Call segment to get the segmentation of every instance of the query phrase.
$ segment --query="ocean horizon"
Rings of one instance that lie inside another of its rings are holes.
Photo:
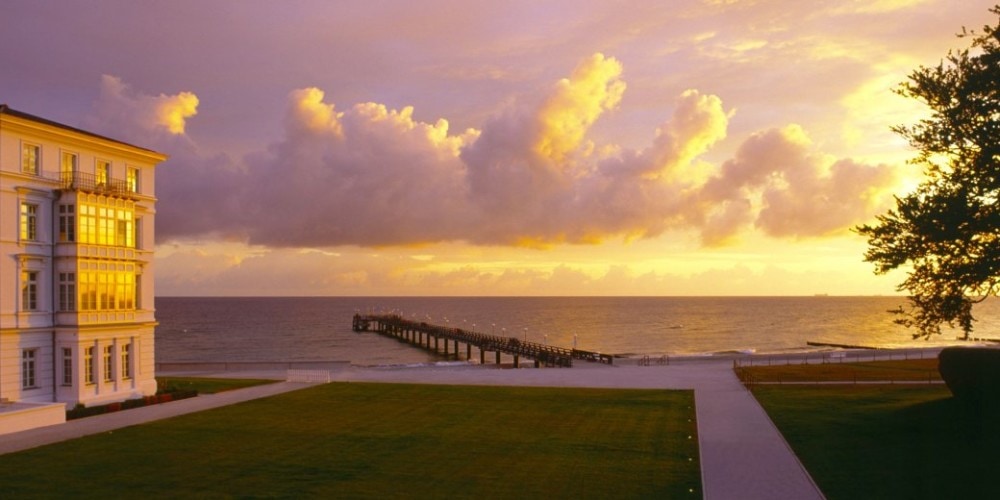
[[[160,324],[155,335],[158,362],[211,361],[347,361],[368,366],[433,362],[440,359],[419,349],[382,336],[351,331],[351,319],[355,313],[393,313],[421,321],[555,345],[630,357],[672,355],[710,355],[724,353],[790,353],[830,349],[807,344],[814,343],[891,348],[937,347],[963,343],[956,339],[962,333],[951,329],[928,340],[911,338],[913,332],[895,323],[889,311],[907,303],[904,296],[815,296],[731,297],[187,297],[156,297],[156,316]],[[1000,301],[990,300],[976,306],[976,338],[1000,338]]]

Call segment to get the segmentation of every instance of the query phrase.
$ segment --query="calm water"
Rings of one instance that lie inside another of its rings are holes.
[[[341,360],[370,365],[427,362],[433,359],[420,350],[374,334],[356,334],[350,330],[353,313],[393,311],[429,322],[522,338],[572,348],[575,339],[579,348],[606,353],[640,355],[721,353],[735,351],[774,352],[809,350],[806,341],[893,347],[954,344],[955,333],[945,333],[933,342],[913,341],[907,330],[892,323],[893,316],[886,312],[906,302],[896,297],[833,297],[589,298],[484,297],[320,298],[157,298],[156,350],[159,361],[256,361]],[[976,307],[976,336],[1000,338],[1000,301],[992,300]]]

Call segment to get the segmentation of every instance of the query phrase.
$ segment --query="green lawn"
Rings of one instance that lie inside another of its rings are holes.
[[[700,478],[693,393],[689,391],[615,390],[410,385],[344,383],[327,385],[0,457],[1,496],[180,497],[470,498],[555,497],[564,498],[700,498]]]
[[[225,391],[273,383],[277,381],[273,380],[255,379],[213,378],[184,377],[157,377],[158,388],[162,393],[171,388],[182,390],[195,390],[200,394],[212,394]]]
[[[937,358],[930,359],[893,360],[865,362],[785,365],[744,367],[746,371],[754,376],[756,382],[783,382],[848,381],[941,381]]]
[[[1000,498],[1000,482],[995,475],[1000,468],[1000,412],[970,408],[951,398],[949,390],[942,386],[757,386],[753,392],[829,499],[890,498]]]

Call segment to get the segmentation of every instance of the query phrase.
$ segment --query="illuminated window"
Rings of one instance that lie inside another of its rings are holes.
[[[134,248],[136,244],[135,229],[135,202],[118,199],[94,196],[79,204],[77,211],[79,218],[79,243],[116,246]]]
[[[113,345],[108,345],[104,347],[103,355],[104,377],[104,381],[108,382],[113,380],[114,373],[113,360],[113,352],[114,348]]]
[[[135,268],[134,264],[91,264],[81,263],[81,271],[76,275],[80,301],[79,310],[84,311],[134,311],[136,304],[135,299],[137,292]],[[101,269],[92,270],[98,267]]]
[[[66,312],[76,310],[76,284],[75,273],[59,273],[59,310]]]
[[[76,242],[76,228],[75,205],[59,205],[59,242]]]
[[[75,153],[63,152],[62,154],[60,166],[60,174],[63,181],[73,180],[75,178],[75,174],[78,170],[78,158]]]
[[[95,171],[95,178],[98,186],[103,186],[108,184],[110,179],[111,162],[104,160],[97,160]]]
[[[22,146],[22,172],[34,175],[38,175],[40,171],[40,146],[32,144],[24,143]]]
[[[128,166],[126,172],[126,181],[129,192],[137,193],[139,190],[139,170],[135,167]]]
[[[72,386],[73,382],[73,362],[72,349],[68,348],[63,348],[63,385],[68,386]]]
[[[121,353],[121,364],[122,378],[131,378],[131,369],[132,347],[131,343],[122,345]]]
[[[20,239],[23,241],[36,241],[38,236],[37,223],[38,205],[25,202],[22,202],[20,206]]]
[[[24,349],[22,352],[22,363],[21,372],[22,388],[26,389],[35,388],[36,386],[36,349]]]
[[[91,346],[85,349],[84,363],[85,365],[84,380],[86,384],[94,384],[94,362],[95,348]]]
[[[35,311],[38,307],[37,299],[38,295],[38,271],[24,271],[22,274],[22,310],[29,311]]]

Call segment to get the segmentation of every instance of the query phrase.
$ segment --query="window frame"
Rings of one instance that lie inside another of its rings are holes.
[[[109,160],[99,158],[95,160],[95,182],[97,186],[105,186],[109,185],[112,177],[111,175],[112,169],[112,162]]]
[[[37,348],[27,348],[21,350],[21,389],[34,389],[38,388],[37,381]]]
[[[38,226],[39,204],[26,201],[21,201],[19,205],[19,237],[20,241],[31,242],[39,242],[38,235],[39,235]]]
[[[59,272],[59,312],[73,312],[77,310],[77,297],[76,276],[76,272]]]
[[[84,377],[84,383],[87,385],[93,385],[95,382],[95,346],[87,346],[84,351],[84,366],[85,370]]]
[[[114,382],[114,347],[113,343],[108,345],[104,346],[103,355],[103,382]]]
[[[140,175],[140,170],[137,166],[126,165],[126,185],[129,192],[135,193],[139,193],[141,176]]]
[[[132,374],[131,364],[132,360],[132,342],[121,344],[121,370],[122,379],[132,379]]]
[[[38,299],[39,271],[26,269],[21,272],[21,310],[27,312],[33,312],[38,311]]]
[[[76,217],[75,204],[59,204],[59,234],[58,241],[65,243],[76,243]]]
[[[62,348],[63,358],[63,369],[62,386],[73,386],[74,375],[73,370],[73,352],[72,348],[67,348]]]
[[[79,170],[79,154],[75,152],[63,150],[60,156],[60,178],[63,182],[76,180],[76,175]],[[67,159],[72,159],[72,162],[67,166]]]
[[[41,159],[42,149],[41,145],[25,141],[23,141],[21,148],[21,172],[27,174],[37,176],[41,175]],[[25,168],[29,163],[29,156],[32,160],[31,168]],[[27,154],[29,149],[33,149],[33,153],[30,155]]]

